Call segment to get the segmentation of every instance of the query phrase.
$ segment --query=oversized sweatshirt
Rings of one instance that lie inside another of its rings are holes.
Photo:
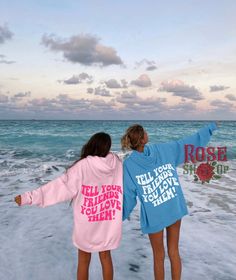
[[[66,172],[55,179],[36,189],[25,193],[21,195],[22,205],[35,205],[43,208],[61,202],[73,199],[72,206],[73,206],[74,224],[72,238],[74,246],[86,252],[94,252],[114,249],[118,247],[121,239],[122,229],[123,184],[122,162],[117,155],[113,153],[109,153],[106,157],[89,156],[79,161]]]
[[[136,205],[138,196],[141,203],[140,220],[142,233],[154,233],[162,230],[188,214],[187,205],[181,187],[176,168],[180,164],[184,163],[185,158],[184,145],[189,144],[194,145],[194,151],[198,146],[205,147],[209,141],[212,133],[217,127],[215,122],[211,122],[196,133],[179,140],[163,143],[145,145],[143,153],[135,150],[124,160],[123,168],[124,186],[123,215],[123,220],[127,219]]]

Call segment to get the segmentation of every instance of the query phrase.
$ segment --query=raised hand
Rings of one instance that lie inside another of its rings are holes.
[[[15,202],[19,205],[17,206],[21,206],[21,196],[19,195],[15,197]]]

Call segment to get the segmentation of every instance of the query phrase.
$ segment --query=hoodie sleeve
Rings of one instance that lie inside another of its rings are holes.
[[[122,219],[123,221],[127,219],[136,205],[137,203],[137,194],[135,185],[124,163],[123,172],[123,178],[124,184],[123,189],[124,187],[123,202],[123,217]]]
[[[184,163],[185,157],[185,145],[190,144],[194,146],[194,151],[197,146],[205,147],[210,140],[211,135],[212,137],[213,131],[217,129],[217,126],[215,122],[212,122],[198,130],[198,132],[190,136],[188,136],[179,140],[161,144],[161,148],[166,155],[170,155],[173,159],[174,162],[176,166],[180,164]]]
[[[36,189],[31,191],[28,191],[21,195],[21,205],[36,205],[43,208],[61,202],[72,199],[76,194],[78,190],[79,185],[78,181],[80,175],[78,169],[78,164],[73,165],[68,171],[55,179]]]

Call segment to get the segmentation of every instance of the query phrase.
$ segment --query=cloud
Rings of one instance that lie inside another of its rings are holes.
[[[236,96],[232,94],[229,94],[225,95],[225,97],[226,98],[231,101],[236,101]]]
[[[42,97],[44,98],[35,98],[31,100],[28,101],[29,106],[30,105],[37,106],[35,107],[39,106],[43,106],[45,107],[52,106],[53,102],[54,103],[51,99],[49,102],[49,99]]]
[[[121,80],[121,83],[120,83],[115,79],[111,79],[109,80],[104,82],[107,87],[110,88],[127,88],[127,81],[124,79]]]
[[[7,95],[1,94],[0,95],[0,103],[7,103],[9,99]]]
[[[132,120],[137,119],[217,119],[236,119],[235,109],[230,102],[223,102],[219,100],[212,101],[213,109],[207,111],[202,110],[199,114],[196,109],[196,105],[189,102],[183,102],[173,106],[168,105],[165,98],[152,97],[144,99],[138,96],[135,91],[131,90],[132,91],[124,91],[111,100],[104,100],[100,98],[89,99],[83,98],[73,98],[66,94],[60,94],[53,98],[43,98],[25,99],[24,103],[16,98],[13,100],[9,99],[7,95],[0,94],[0,119],[12,118],[27,119],[33,118],[46,119],[115,119],[119,120],[124,119],[128,119]]]
[[[8,28],[6,25],[2,26],[0,24],[0,44],[2,44],[6,42],[8,40],[12,39],[13,35],[13,34]]]
[[[16,62],[14,61],[10,61],[5,59],[6,57],[6,56],[1,54],[0,57],[0,64],[12,64]]]
[[[128,87],[128,83],[125,79],[121,79],[122,88],[127,88]]]
[[[78,75],[74,75],[70,78],[66,80],[63,81],[64,84],[74,85],[75,84],[79,84],[84,82],[88,82],[86,83],[91,84],[93,81],[93,77],[89,75],[88,74],[83,72]]]
[[[110,110],[114,104],[111,103],[113,102],[108,102],[101,99],[86,99],[82,98],[80,99],[76,99],[72,98],[65,94],[61,94],[57,96],[55,100],[56,103],[59,104],[67,109],[69,108],[76,111],[84,111],[86,112],[94,110],[94,109],[99,111],[106,110]]]
[[[106,112],[107,113],[114,112],[118,110],[116,108],[113,108],[114,104],[115,103],[109,102],[105,102],[104,100],[100,99],[99,100],[95,99],[96,100],[92,100],[90,104],[90,108],[91,110],[94,109],[104,113]]]
[[[170,110],[174,110],[175,112],[178,111],[185,112],[190,111],[188,112],[195,111],[196,109],[196,105],[192,103],[187,102],[183,102],[176,105],[172,106],[169,107]]]
[[[124,91],[118,96],[117,96],[115,100],[118,102],[125,104],[127,104],[134,103],[137,99],[138,101],[138,95],[137,97],[136,91],[132,91],[128,92],[129,91]]]
[[[212,101],[211,100],[210,105],[218,108],[220,109],[229,110],[233,109],[232,108],[232,106],[233,104],[227,101],[219,100],[221,99],[217,99]]]
[[[15,99],[16,98],[28,97],[31,96],[31,92],[29,91],[27,92],[20,92],[14,95]]]
[[[198,101],[199,100],[204,99],[201,92],[193,86],[191,86],[184,84],[184,82],[177,80],[175,80],[171,81],[161,82],[161,87],[157,90],[160,91],[164,91],[173,93],[174,96],[177,96]]]
[[[91,94],[95,91],[94,90],[93,88],[87,88],[87,93]]]
[[[75,112],[87,111],[91,102],[87,99],[81,98],[83,99],[76,99],[72,98],[65,94],[60,94],[55,98],[35,98],[31,100],[29,100],[26,106],[28,111],[43,112],[47,112],[45,113],[52,112],[59,112],[63,113],[68,112],[72,113]]]
[[[136,114],[145,113],[149,114],[153,112],[161,112],[167,110],[167,105],[165,104],[166,100],[166,98],[161,98],[157,97],[153,98],[154,97],[145,98],[145,99],[138,96],[135,91],[123,91],[120,95],[116,97],[115,101],[120,103],[124,105],[122,111],[131,113]]]
[[[149,66],[145,69],[148,71],[153,71],[157,69],[158,68],[154,65],[150,65],[152,66]]]
[[[66,40],[64,39],[57,38],[53,35],[44,35],[42,38],[42,44],[49,48],[51,50],[57,52],[62,52],[65,59],[73,63],[79,63],[85,65],[97,65],[101,66],[118,65],[122,65],[123,63],[121,59],[117,54],[117,52],[114,48],[103,45],[99,43],[100,39],[94,36],[87,34],[82,34],[80,35],[73,36]]]
[[[87,88],[87,93],[96,95],[105,97],[109,97],[113,96],[109,93],[111,92],[109,91],[105,88],[103,88],[99,86],[99,87],[94,88],[96,89],[91,88]]]
[[[231,102],[225,101],[218,99],[217,99],[210,102],[210,105],[214,107],[214,108],[209,111],[208,113],[211,118],[218,119],[227,119],[231,120],[236,119],[236,107]]]
[[[135,63],[136,69],[142,66],[142,65],[146,65],[147,67],[146,66],[146,71],[152,71],[157,69],[156,62],[152,60],[143,59],[140,61]]]
[[[138,77],[139,78],[130,82],[132,83],[130,84],[135,85],[139,87],[149,87],[153,84],[152,83],[148,75],[144,74],[142,74],[142,75]]]
[[[117,113],[116,109],[113,102],[108,102],[101,99],[97,100],[99,99],[72,98],[66,94],[60,94],[54,98],[35,98],[29,101],[24,107],[27,114],[35,114],[41,118],[47,118],[47,116],[51,116],[51,118],[67,119],[73,117],[89,119],[94,119],[94,112],[96,112],[96,116],[105,112],[112,115],[112,113]],[[21,105],[16,104],[19,109]]]
[[[0,59],[0,64],[11,64],[15,63],[15,61],[1,60]]]
[[[106,89],[105,88],[97,87],[96,89],[95,87],[94,94],[97,95],[104,96],[106,97],[113,96],[109,93],[111,92]]]
[[[231,87],[220,85],[212,85],[214,86],[210,86],[210,92],[222,91],[230,88]]]
[[[125,116],[129,116],[133,119],[140,119],[144,118],[153,119],[157,116],[161,118],[165,116],[168,111],[168,107],[167,104],[158,98],[151,98],[143,99],[139,97],[135,98],[125,98],[119,97],[121,98],[117,98],[117,101],[123,104],[123,107],[124,108],[120,109],[120,114]]]

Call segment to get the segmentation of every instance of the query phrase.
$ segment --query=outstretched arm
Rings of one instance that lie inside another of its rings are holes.
[[[78,165],[72,166],[68,171],[55,179],[36,189],[31,191],[28,191],[22,194],[15,197],[15,201],[19,206],[26,205],[36,205],[43,208],[61,202],[72,199],[76,195],[79,186]]]
[[[164,153],[168,154],[172,157],[174,162],[176,166],[180,164],[184,163],[185,157],[185,145],[189,144],[194,146],[194,150],[195,152],[195,148],[201,146],[201,147],[205,147],[210,140],[210,138],[212,135],[214,130],[218,129],[217,128],[216,122],[212,122],[203,127],[194,134],[190,136],[188,136],[179,140],[161,144],[161,146],[160,146]]]

